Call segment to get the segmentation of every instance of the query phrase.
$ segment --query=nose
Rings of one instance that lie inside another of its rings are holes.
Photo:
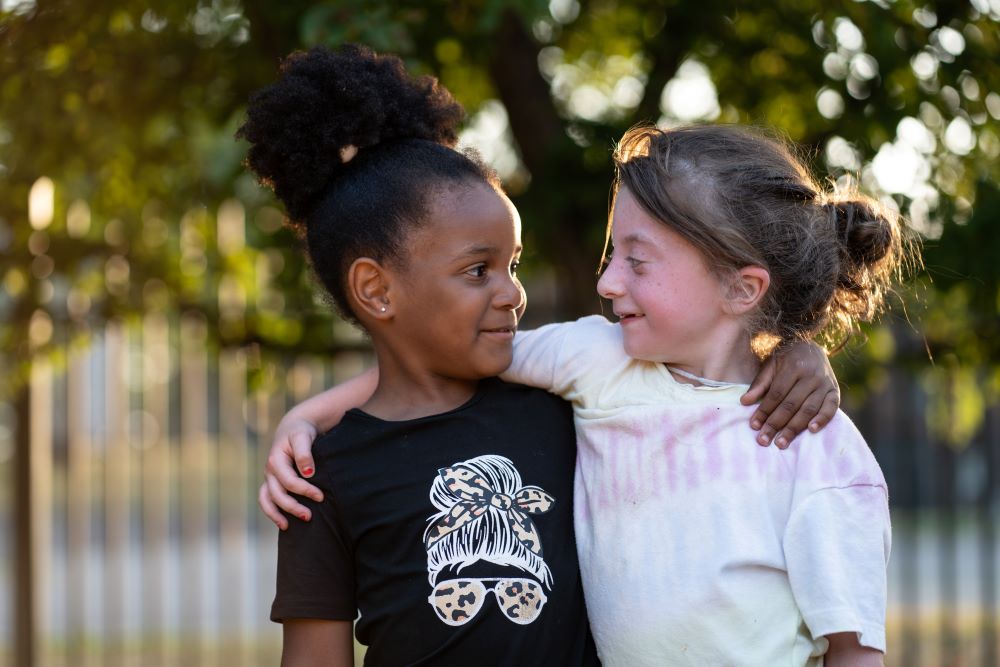
[[[516,311],[519,318],[526,306],[526,296],[523,288],[516,276],[509,275],[504,278],[501,286],[500,286],[494,299],[494,307],[504,310],[511,310]]]
[[[600,296],[606,299],[613,299],[622,296],[623,292],[621,277],[617,262],[612,258],[606,267],[597,284],[597,291]]]

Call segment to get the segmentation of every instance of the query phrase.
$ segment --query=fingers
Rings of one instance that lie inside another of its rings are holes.
[[[839,389],[829,391],[825,396],[820,410],[810,422],[808,428],[812,432],[817,432],[826,426],[836,414],[840,403]]]
[[[773,355],[767,359],[764,363],[745,394],[741,396],[740,400],[743,405],[750,405],[759,401],[764,394],[768,389],[774,377],[775,371],[775,363]],[[759,429],[763,423],[764,418],[761,418],[758,423],[751,425],[755,430]]]
[[[808,398],[814,394],[814,388],[801,382],[789,387],[782,386],[777,379],[751,418],[752,423],[759,420],[761,427],[757,440],[760,445],[767,446],[783,428],[794,426],[792,422],[803,409]],[[799,420],[801,424],[791,437],[804,430],[810,419],[817,413],[822,399],[816,398],[811,407]],[[782,448],[787,447],[791,440],[788,434],[784,434],[783,442],[777,443]]]
[[[288,521],[271,500],[266,482],[261,484],[258,495],[258,504],[265,515],[281,530],[286,530],[288,527]]]
[[[270,502],[286,512],[304,521],[309,521],[311,518],[311,511],[290,495],[278,480],[272,475],[266,475],[265,481],[261,493],[262,496],[266,494],[269,498]],[[263,497],[261,503],[263,509]]]
[[[776,376],[751,418],[751,427],[759,429],[758,442],[763,445],[768,445],[779,428],[783,427],[798,410],[799,404],[789,393],[794,387],[788,379],[782,380],[781,376]],[[804,393],[799,400],[810,392],[803,389],[794,386]]]
[[[808,396],[784,426],[775,423],[770,425],[779,432],[773,442],[781,449],[787,448],[795,437],[806,429],[820,410],[822,403],[822,399],[818,393]]]
[[[793,390],[789,395],[767,419],[761,430],[761,435],[770,438],[776,433],[774,443],[781,449],[787,448],[797,435],[808,429],[815,433],[827,425],[836,413],[839,406],[839,393],[822,387],[802,396],[805,391]],[[784,424],[781,419],[790,414],[791,415]]]
[[[312,477],[315,470],[315,464],[311,452],[313,441],[313,434],[300,431],[297,431],[291,435],[289,439],[292,447],[292,455],[294,459],[296,467],[302,475],[307,478]]]
[[[833,418],[839,406],[839,387],[824,351],[813,343],[796,343],[774,354],[762,368],[750,389],[741,400],[746,404],[766,390],[757,409],[751,417],[751,426],[759,430],[758,443],[766,447],[773,439],[779,448],[786,448],[798,434],[807,429],[815,432],[821,429]],[[770,375],[770,386],[765,386],[766,375]]]
[[[275,478],[276,483],[283,487],[282,492],[286,491],[310,498],[318,502],[322,502],[323,494],[317,487],[303,480],[292,466],[292,460],[286,452],[272,450],[268,457],[265,472],[265,478]],[[312,459],[310,455],[308,466],[312,472]],[[279,502],[280,506],[287,510],[290,508]],[[277,500],[272,493],[272,498]]]

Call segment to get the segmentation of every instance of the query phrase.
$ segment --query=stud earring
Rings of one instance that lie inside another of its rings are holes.
[[[380,309],[380,312],[384,313],[387,311],[387,307],[386,306],[382,306]]]

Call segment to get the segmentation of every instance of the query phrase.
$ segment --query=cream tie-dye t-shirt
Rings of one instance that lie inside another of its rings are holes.
[[[619,327],[598,316],[517,334],[513,363],[503,379],[546,388],[573,402],[578,443],[574,509],[579,556],[589,616],[604,665],[821,665],[827,633],[858,632],[861,644],[885,651],[886,567],[890,546],[887,490],[883,475],[862,437],[846,415],[839,413],[821,433],[800,435],[788,450],[758,447],[748,423],[754,408],[738,403],[746,385],[707,387],[678,383],[662,364],[636,361],[624,354]]]

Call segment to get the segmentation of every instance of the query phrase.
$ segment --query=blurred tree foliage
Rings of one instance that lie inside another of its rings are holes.
[[[7,365],[107,317],[151,312],[200,314],[223,346],[257,342],[268,348],[310,351],[329,349],[340,330],[309,286],[307,272],[272,200],[242,171],[243,146],[231,140],[249,92],[273,79],[279,59],[294,48],[357,41],[402,55],[415,70],[438,75],[470,111],[470,131],[498,163],[526,223],[529,272],[553,274],[559,287],[554,316],[570,317],[599,308],[592,284],[605,228],[612,142],[633,123],[705,120],[772,125],[805,148],[820,174],[852,175],[899,206],[924,236],[927,271],[916,294],[906,297],[912,325],[893,319],[840,366],[844,379],[855,385],[892,360],[927,367],[929,350],[938,363],[924,372],[928,382],[951,386],[960,377],[995,392],[1000,354],[1000,193],[996,188],[1000,150],[1000,6],[996,0],[868,1],[773,0],[766,3],[660,0],[425,0],[274,3],[261,0],[201,0],[193,2],[2,0],[0,25],[0,343]]]

